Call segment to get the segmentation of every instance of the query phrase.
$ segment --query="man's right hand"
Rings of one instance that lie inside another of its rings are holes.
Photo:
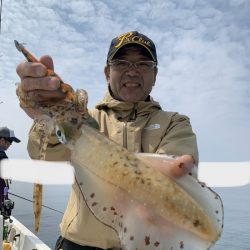
[[[19,76],[21,80],[19,87],[24,94],[27,98],[29,100],[38,104],[38,105],[44,103],[49,103],[48,102],[52,104],[62,100],[65,98],[65,94],[59,89],[60,85],[60,81],[57,77],[47,76],[47,68],[54,70],[53,59],[49,56],[43,56],[40,60],[41,63],[23,62],[17,66],[16,71]],[[40,115],[41,115],[41,111],[34,107],[30,107],[28,103],[26,103],[27,105],[20,104],[21,108],[25,111],[27,115],[33,119]]]

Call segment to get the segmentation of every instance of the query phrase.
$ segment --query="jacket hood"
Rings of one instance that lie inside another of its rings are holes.
[[[101,110],[107,110],[109,109],[113,111],[118,119],[121,120],[128,120],[133,116],[135,115],[137,117],[144,116],[158,110],[161,110],[161,106],[158,102],[154,101],[152,97],[149,97],[149,101],[140,101],[136,103],[125,102],[114,99],[111,95],[109,91],[108,90],[104,98],[101,102],[96,105],[96,109]]]

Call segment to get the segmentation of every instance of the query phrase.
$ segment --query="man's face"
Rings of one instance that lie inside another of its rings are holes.
[[[12,143],[12,141],[8,139],[4,138],[0,138],[0,148],[3,150],[7,150],[10,146]]]
[[[148,70],[141,70],[135,67],[134,65],[122,70],[118,69],[111,64],[105,67],[105,72],[106,78],[112,92],[113,97],[118,100],[123,101],[134,103],[139,101],[143,101],[147,98],[153,87],[155,83],[157,72],[157,67],[153,67]],[[152,61],[152,59],[143,52],[140,48],[135,46],[133,47],[126,47],[121,49],[116,57],[111,61],[120,60],[125,60],[130,62],[135,63],[139,61]]]

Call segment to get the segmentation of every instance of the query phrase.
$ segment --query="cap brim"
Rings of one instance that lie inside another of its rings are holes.
[[[11,140],[17,143],[21,142],[18,138],[14,137],[9,137]]]

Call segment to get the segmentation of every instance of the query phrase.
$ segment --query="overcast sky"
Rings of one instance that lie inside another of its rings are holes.
[[[88,0],[84,1],[52,0],[3,0],[2,21],[2,31],[0,35],[0,98],[1,126],[7,126],[15,131],[22,143],[13,145],[7,152],[10,158],[28,158],[26,148],[28,131],[32,122],[19,107],[15,92],[15,84],[18,80],[15,70],[17,64],[25,59],[14,47],[14,39],[25,43],[27,48],[39,57],[47,53],[54,58],[55,70],[62,78],[76,89],[83,88],[89,92],[89,107],[93,107],[103,96],[107,86],[103,72],[109,45],[112,38],[125,32],[136,30],[149,36],[155,43],[157,48],[159,64],[159,71],[157,81],[152,93],[153,98],[160,102],[164,110],[177,111],[190,117],[193,128],[197,135],[201,161],[250,161],[250,0],[158,0],[147,1],[138,0],[114,1],[108,0]]]

